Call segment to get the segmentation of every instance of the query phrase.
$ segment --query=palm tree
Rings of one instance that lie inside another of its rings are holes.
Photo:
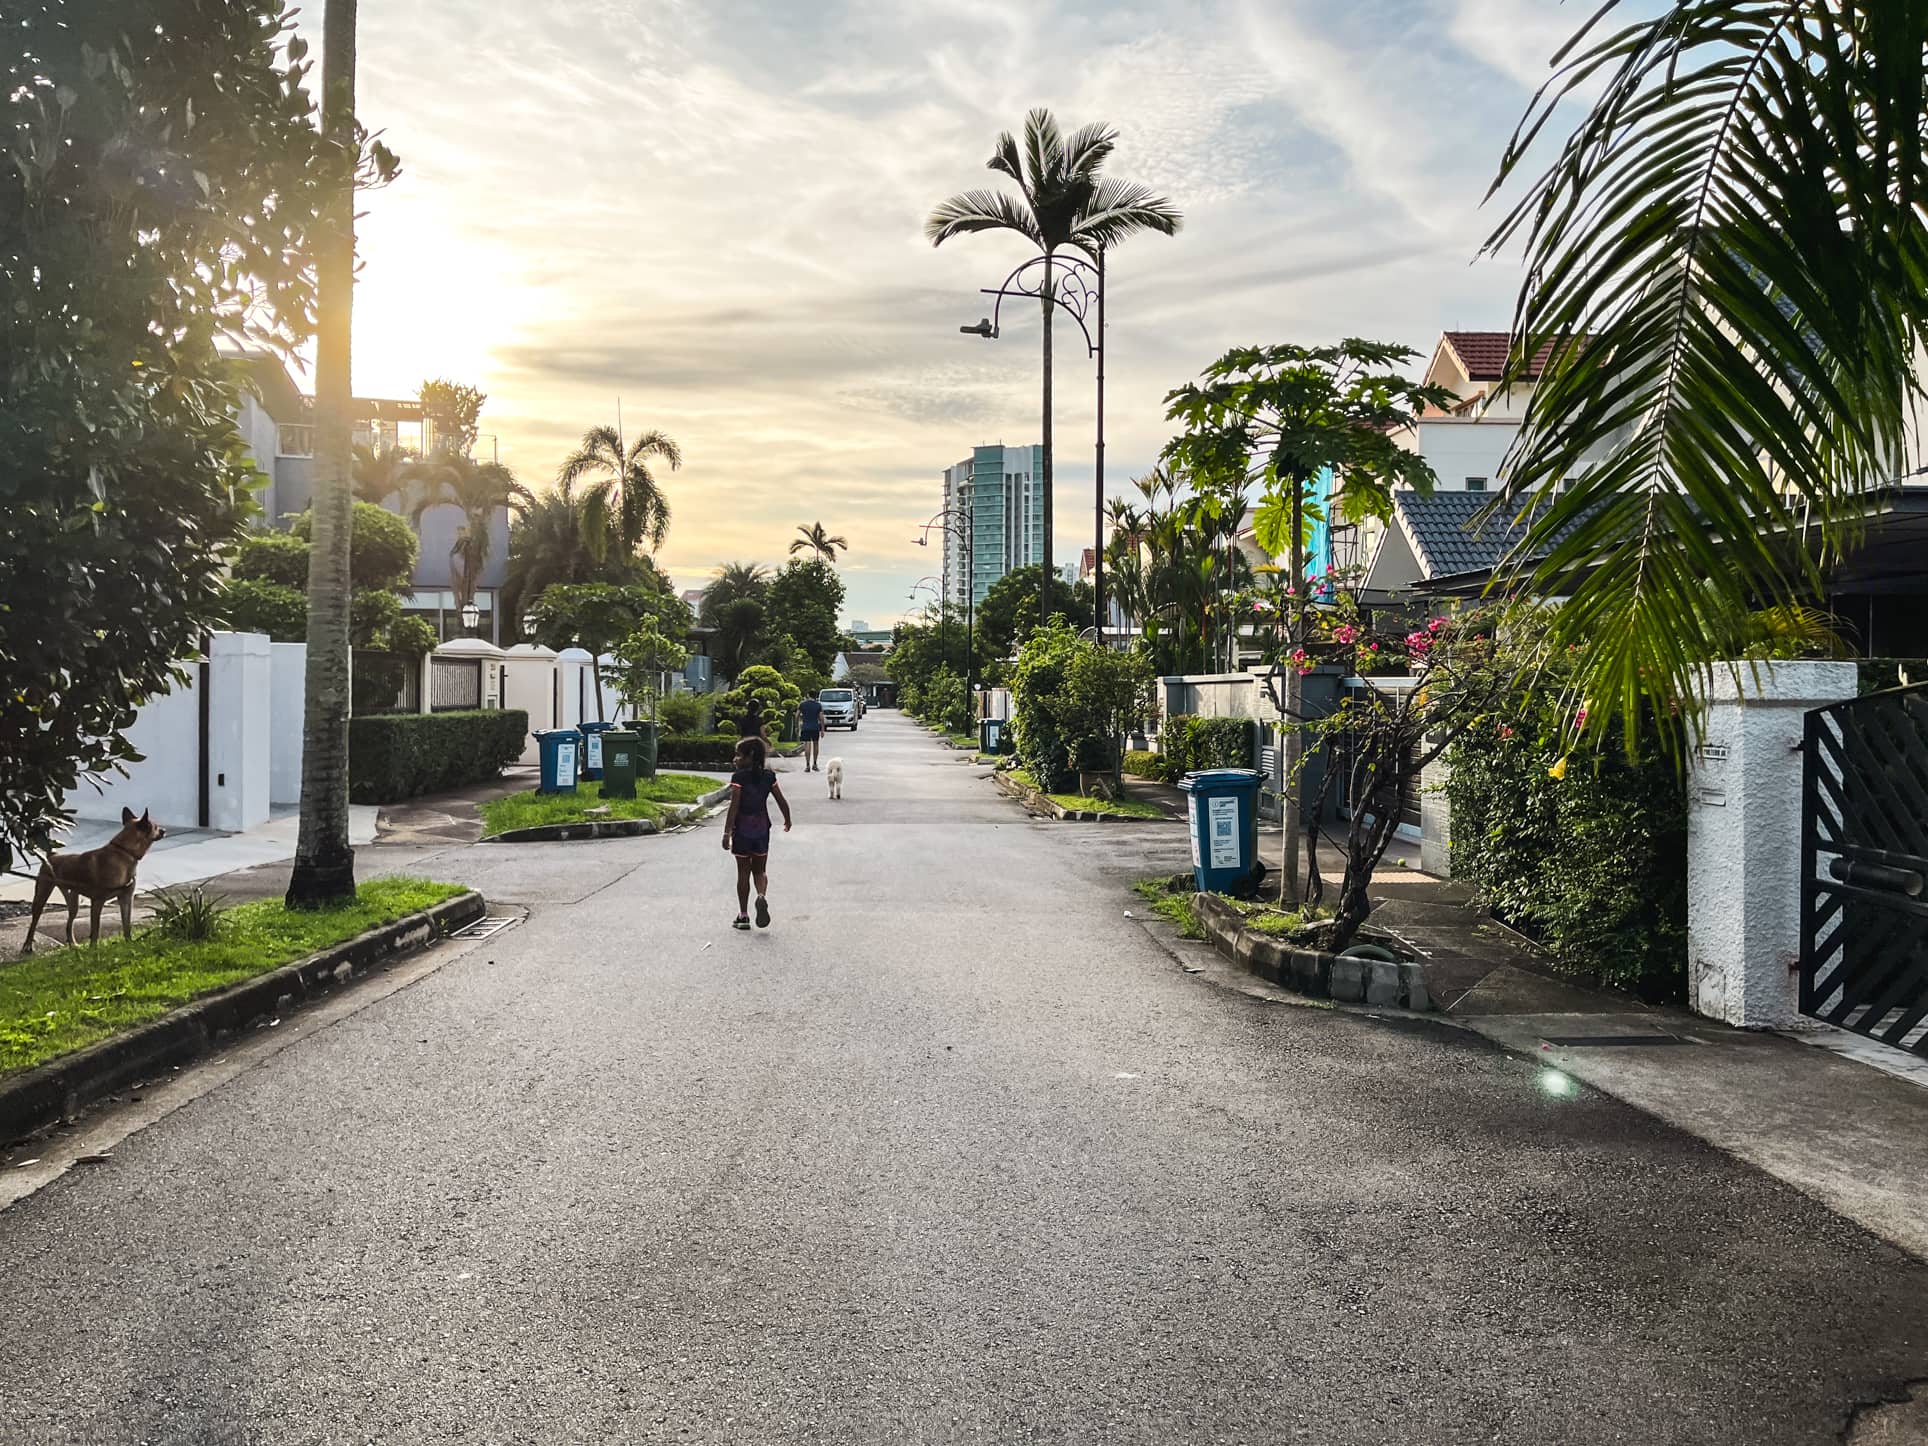
[[[731,562],[720,566],[714,579],[706,588],[700,601],[699,618],[703,625],[714,630],[713,650],[720,675],[734,679],[762,641],[770,579],[767,570],[755,562]]]
[[[313,514],[308,585],[303,755],[297,851],[285,900],[288,907],[316,908],[354,896],[354,852],[349,841],[348,784],[348,723],[350,707],[350,584],[352,403],[351,350],[355,247],[353,168],[345,165],[325,205],[315,245],[317,278],[317,347]],[[327,0],[323,23],[322,134],[338,157],[352,155],[359,144],[355,107],[356,0]]]
[[[507,569],[500,600],[502,616],[517,635],[521,635],[521,619],[529,604],[551,585],[599,582],[618,585],[653,584],[663,591],[671,590],[669,581],[645,554],[608,552],[598,557],[590,545],[583,498],[566,485],[531,496],[512,516]]]
[[[1052,332],[1055,294],[1054,257],[1061,249],[1077,250],[1092,259],[1136,232],[1148,230],[1171,236],[1183,222],[1177,209],[1142,185],[1101,177],[1100,169],[1115,147],[1117,132],[1103,124],[1086,125],[1065,141],[1050,110],[1039,108],[1027,114],[1023,149],[1010,133],[1001,133],[987,166],[1017,182],[1021,197],[988,188],[963,192],[937,205],[926,222],[925,233],[935,247],[957,235],[994,230],[1015,231],[1040,249],[1045,259],[1041,297],[1043,332],[1042,443],[1039,495],[1043,524],[1039,621],[1048,618],[1053,534]]]
[[[612,539],[625,551],[631,551],[647,539],[652,548],[660,547],[667,533],[671,514],[666,495],[647,464],[652,456],[667,462],[672,471],[680,468],[682,458],[678,446],[665,432],[650,430],[626,445],[617,428],[597,425],[586,432],[578,449],[563,464],[557,482],[569,486],[584,477],[605,474],[583,493],[589,542],[600,555]]]
[[[524,511],[536,503],[535,496],[515,478],[511,471],[497,463],[481,463],[469,456],[450,453],[417,472],[408,505],[408,520],[418,528],[426,511],[448,502],[458,507],[463,515],[450,549],[455,607],[459,609],[472,601],[492,550],[491,524],[498,510]]]
[[[789,550],[791,555],[807,550],[823,561],[833,564],[838,550],[848,551],[849,545],[847,538],[828,534],[820,521],[807,526],[799,525],[797,529],[801,536],[790,543]]]
[[[1489,251],[1521,241],[1527,262],[1515,320],[1514,372],[1551,344],[1494,508],[1527,494],[1537,502],[1511,570],[1540,593],[1568,598],[1551,620],[1555,642],[1574,644],[1591,728],[1619,712],[1631,743],[1643,716],[1657,718],[1673,746],[1693,714],[1722,660],[1741,656],[1751,613],[1818,599],[1826,568],[1852,544],[1867,492],[1907,470],[1910,416],[1925,394],[1914,360],[1928,335],[1928,229],[1919,202],[1928,192],[1928,118],[1922,83],[1925,14],[1891,0],[1675,0],[1656,18],[1601,27],[1607,5],[1566,45],[1506,151],[1494,189],[1513,178],[1563,101],[1590,98],[1586,115],[1487,242]]]
[[[353,494],[356,499],[382,507],[393,496],[408,497],[420,474],[421,460],[412,450],[396,447],[378,453],[372,446],[357,443],[353,448]]]
[[[702,595],[699,616],[705,625],[715,626],[717,615],[723,607],[741,598],[750,598],[760,602],[767,597],[770,578],[768,572],[762,565],[752,562],[732,562],[719,565],[715,576]]]

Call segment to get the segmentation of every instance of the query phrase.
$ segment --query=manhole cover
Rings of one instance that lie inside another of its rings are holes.
[[[511,926],[519,921],[515,916],[486,916],[452,933],[450,937],[454,939],[473,939],[486,938]]]

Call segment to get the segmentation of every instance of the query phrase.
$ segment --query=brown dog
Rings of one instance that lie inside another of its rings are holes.
[[[67,906],[65,942],[72,945],[80,895],[91,900],[91,943],[97,943],[103,903],[110,897],[118,899],[124,936],[131,939],[131,904],[136,890],[135,877],[139,862],[155,841],[165,836],[165,829],[151,821],[146,810],[137,819],[129,809],[123,808],[121,830],[103,847],[79,853],[55,855],[44,861],[37,877],[31,919],[22,954],[31,953],[43,909],[55,887],[61,891]]]

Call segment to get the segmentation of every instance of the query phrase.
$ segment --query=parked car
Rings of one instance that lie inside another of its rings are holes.
[[[834,727],[845,727],[854,731],[858,725],[860,712],[853,688],[823,688],[817,696],[822,708],[822,725],[826,731]]]

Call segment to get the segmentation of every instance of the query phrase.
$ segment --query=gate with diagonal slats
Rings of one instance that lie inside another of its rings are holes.
[[[1928,685],[1877,693],[1806,713],[1803,793],[1801,1013],[1928,1056]]]

